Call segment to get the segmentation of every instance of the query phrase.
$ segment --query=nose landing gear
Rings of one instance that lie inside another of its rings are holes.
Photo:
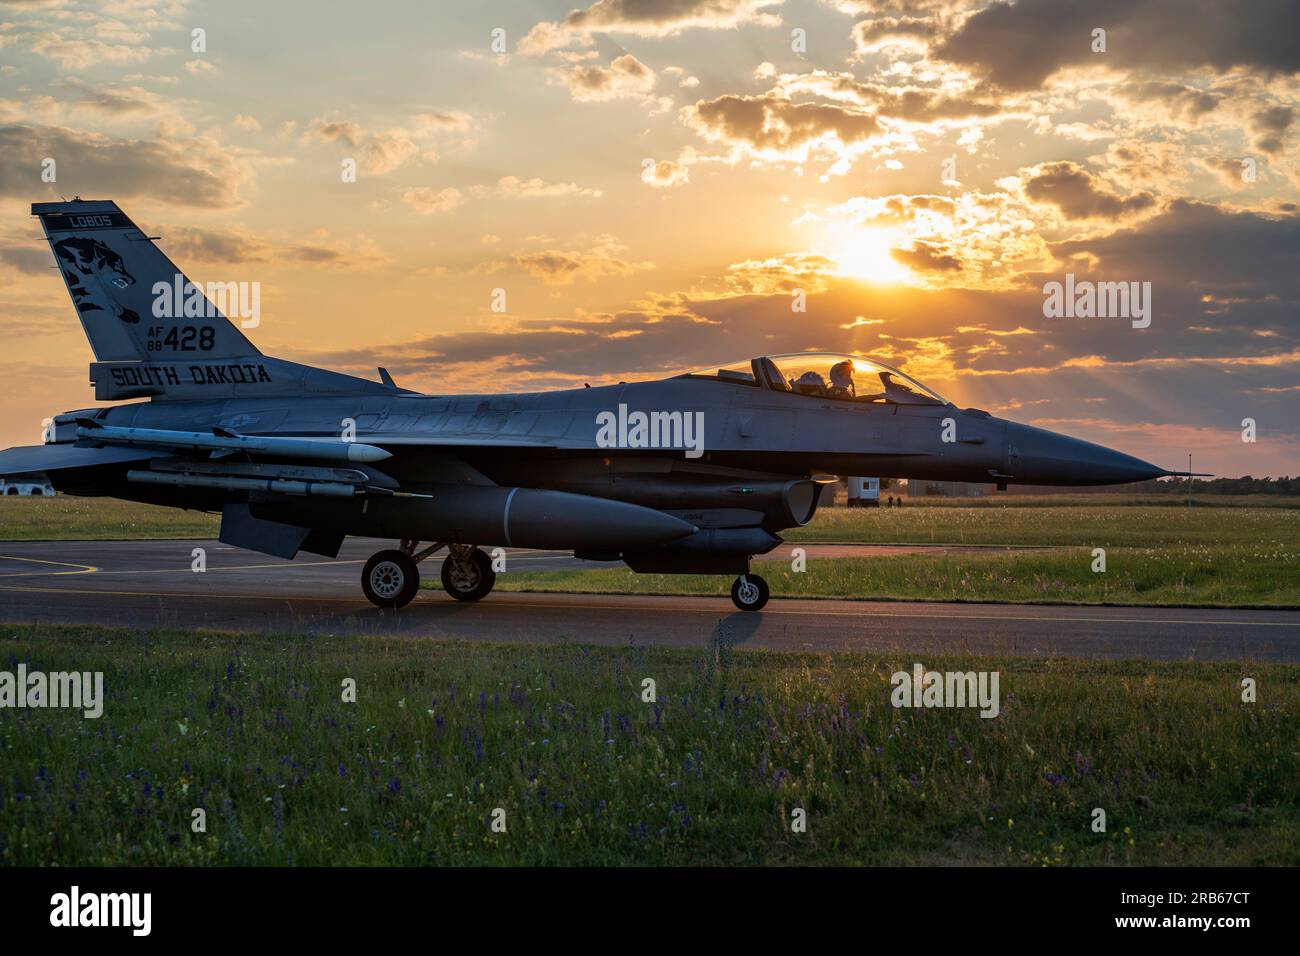
[[[418,563],[446,547],[450,551],[441,567],[441,583],[449,595],[459,601],[476,601],[486,596],[493,588],[496,576],[489,555],[471,545],[434,543],[417,552],[418,540],[403,540],[398,549],[389,549],[378,552],[367,561],[362,571],[362,588],[368,600],[380,608],[401,608],[413,599],[419,588]]]
[[[737,608],[743,611],[757,611],[762,609],[768,601],[770,596],[770,590],[766,581],[760,576],[750,573],[746,573],[737,578],[732,587],[731,592],[732,599]]]

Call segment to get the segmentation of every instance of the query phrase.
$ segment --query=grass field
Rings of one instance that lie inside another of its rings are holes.
[[[1281,665],[1184,664],[954,658],[922,660],[929,669],[998,670],[1002,710],[990,720],[969,709],[893,709],[890,673],[912,668],[912,656],[772,653],[718,646],[709,651],[452,643],[4,626],[2,668],[103,670],[107,701],[98,721],[68,710],[0,709],[0,862],[7,864],[1011,864],[1300,864],[1300,667]],[[1258,681],[1258,704],[1241,702],[1242,675]],[[206,833],[191,832],[193,809],[206,809]],[[1094,807],[1107,812],[1106,833],[1091,830]],[[790,828],[795,809],[807,811],[806,833]],[[356,681],[356,703],[341,700],[346,678]],[[656,702],[641,699],[645,677],[656,682]],[[504,810],[505,834],[489,829],[497,808]]]
[[[1219,545],[1273,542],[1300,548],[1300,509],[1275,507],[1214,506],[1172,508],[1148,504],[1112,505],[1096,501],[1074,505],[1038,506],[948,505],[874,509],[828,509],[819,511],[810,525],[781,533],[790,542],[828,542],[1105,547],[1155,547],[1182,544]]]
[[[0,497],[0,540],[92,540],[215,537],[219,531],[220,516],[135,503],[108,498],[85,498],[59,495],[51,498]]]
[[[788,562],[758,560],[754,567],[777,595],[869,599],[1249,607],[1300,607],[1300,510],[1251,507],[1162,508],[1143,504],[1110,508],[1090,504],[1046,507],[906,507],[899,509],[836,509],[819,513],[811,525],[782,534],[790,542],[1028,545],[1052,548],[1048,551],[929,554],[856,558],[808,558],[805,571],[796,572]],[[498,588],[516,590],[727,595],[732,581],[722,576],[637,575],[620,566],[578,570],[518,572],[498,577]],[[1096,548],[1105,550],[1105,573],[1093,571]]]
[[[1223,546],[1181,544],[1163,548],[1128,548],[1108,550],[1106,573],[1093,573],[1091,549],[850,558],[808,558],[805,571],[795,572],[789,562],[758,560],[752,565],[777,596],[891,600],[1286,608],[1300,606],[1300,548],[1270,544]],[[620,565],[588,569],[513,572],[497,576],[499,590],[653,594],[729,595],[731,577],[634,573]]]

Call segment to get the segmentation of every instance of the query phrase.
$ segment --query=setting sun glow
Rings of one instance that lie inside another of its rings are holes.
[[[886,230],[866,229],[856,229],[840,238],[829,255],[836,263],[836,273],[842,276],[879,284],[905,283],[911,276],[910,271],[893,257],[891,250],[897,245],[905,245],[905,240]]]

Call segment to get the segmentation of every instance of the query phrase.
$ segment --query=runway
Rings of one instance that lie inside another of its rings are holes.
[[[215,540],[168,540],[73,542],[0,542],[0,621],[10,623],[109,624],[143,628],[193,628],[291,634],[393,635],[474,641],[571,642],[708,647],[719,641],[745,647],[791,650],[853,650],[1106,658],[1300,661],[1300,611],[1274,611],[889,602],[774,598],[761,614],[737,612],[727,598],[519,593],[495,592],[479,604],[459,604],[438,591],[423,591],[410,606],[399,611],[375,609],[362,596],[358,579],[365,558],[392,543],[351,538],[336,561],[307,555],[288,562],[228,547]],[[508,551],[510,571],[587,566],[563,553]],[[918,550],[910,546],[806,546],[809,558],[850,554],[883,556]],[[206,551],[206,572],[191,570],[195,548]],[[439,556],[422,566],[426,580],[437,576]]]

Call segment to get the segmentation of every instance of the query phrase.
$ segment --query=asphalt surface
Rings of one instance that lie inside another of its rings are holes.
[[[736,612],[728,598],[519,593],[496,592],[478,604],[457,603],[438,591],[425,591],[401,611],[374,609],[361,594],[359,576],[366,557],[392,542],[350,539],[337,560],[307,556],[285,561],[228,547],[212,540],[0,542],[0,621],[216,629],[275,633],[382,634],[476,641],[556,641],[708,647],[719,640],[740,646],[794,650],[884,650],[916,653],[963,652],[1016,655],[1124,658],[1300,661],[1300,611],[1280,611],[874,602],[774,598],[761,614]],[[970,549],[881,546],[805,545],[810,559],[848,555],[888,557],[920,550],[957,552]],[[562,553],[510,551],[506,560],[509,571],[590,566]],[[191,571],[193,548],[206,549],[207,572]],[[441,555],[421,565],[426,579],[436,578]]]

